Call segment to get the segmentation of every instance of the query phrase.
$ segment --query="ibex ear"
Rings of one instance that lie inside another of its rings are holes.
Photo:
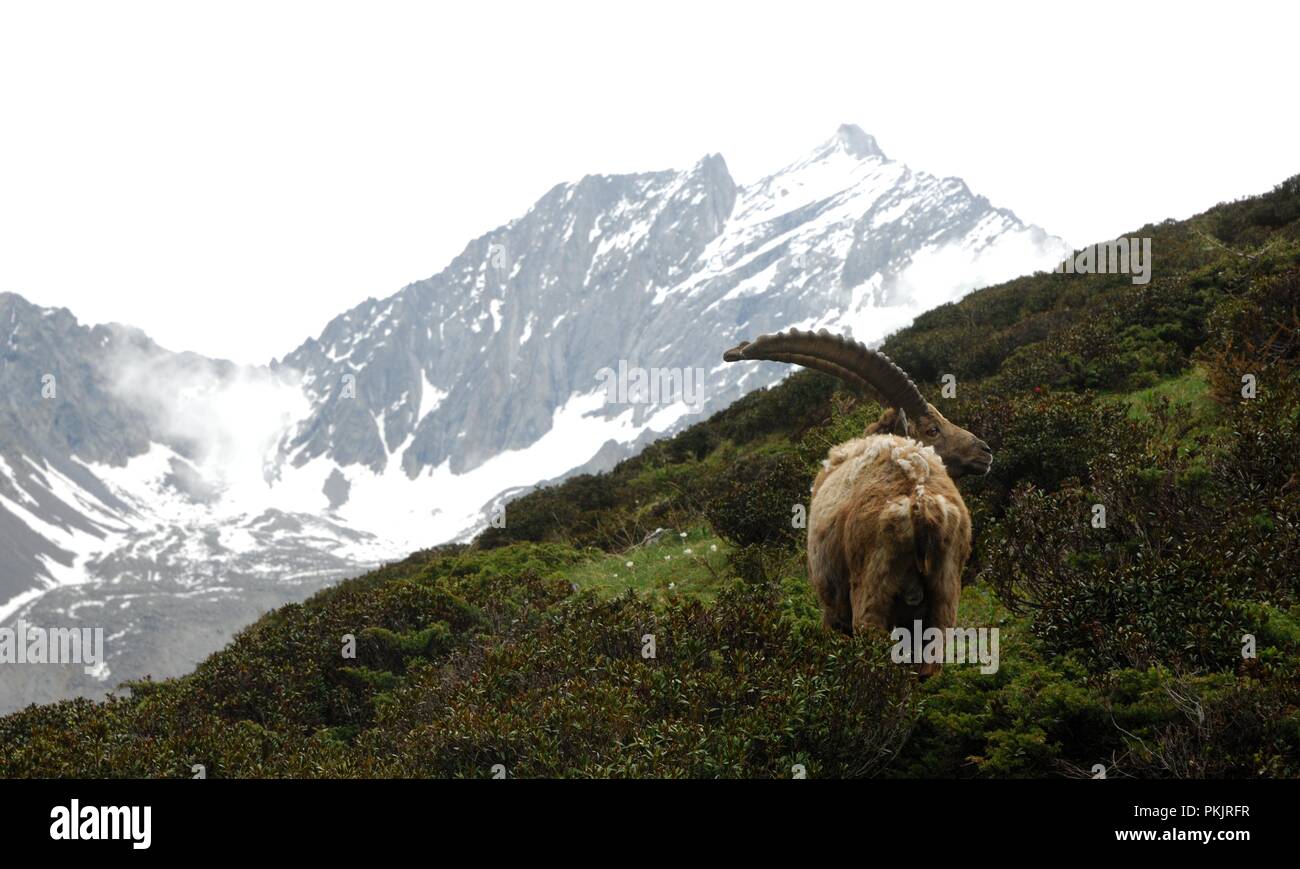
[[[892,433],[898,436],[905,437],[909,437],[907,417],[905,411],[901,408],[897,407],[892,429]]]

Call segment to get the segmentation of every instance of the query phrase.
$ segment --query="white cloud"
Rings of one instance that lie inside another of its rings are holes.
[[[299,376],[292,371],[218,364],[191,354],[174,354],[124,346],[110,359],[109,384],[116,396],[148,415],[152,432],[190,458],[208,483],[227,490],[228,494],[251,496],[252,501],[267,488],[267,469],[274,466],[279,442],[309,411],[311,405],[298,384]]]

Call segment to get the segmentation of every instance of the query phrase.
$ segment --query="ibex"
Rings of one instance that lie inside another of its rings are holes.
[[[954,628],[961,587],[961,574],[971,546],[971,517],[952,479],[967,474],[986,474],[992,466],[992,453],[986,442],[949,421],[924,399],[911,378],[885,355],[841,336],[792,330],[741,343],[724,354],[724,361],[768,360],[792,363],[833,375],[886,408],[879,419],[867,427],[863,436],[833,447],[814,483],[808,521],[807,559],[809,579],[821,602],[824,626],[850,635],[871,628],[911,627],[918,618],[925,627]],[[927,663],[920,671],[926,676],[938,668]]]

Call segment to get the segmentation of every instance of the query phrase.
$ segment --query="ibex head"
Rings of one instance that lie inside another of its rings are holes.
[[[886,356],[857,342],[822,331],[815,333],[793,330],[764,335],[751,342],[743,342],[723,354],[724,361],[767,360],[792,363],[833,375],[850,387],[886,408],[879,420],[867,429],[867,434],[891,433],[914,439],[933,448],[942,460],[950,476],[955,478],[968,474],[986,474],[992,466],[992,453],[987,443],[970,432],[950,422],[932,405],[926,402],[909,376]]]

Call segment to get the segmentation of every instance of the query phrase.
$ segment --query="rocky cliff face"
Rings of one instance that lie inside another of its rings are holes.
[[[1056,263],[1064,244],[971,193],[961,181],[920,174],[886,157],[869,134],[847,125],[806,157],[747,187],[737,187],[720,155],[709,155],[687,171],[612,177],[594,176],[555,187],[521,218],[475,240],[442,272],[381,302],[371,300],[342,315],[278,364],[304,373],[314,411],[288,442],[285,453],[296,467],[327,457],[347,479],[350,465],[380,475],[396,464],[409,478],[445,464],[451,474],[465,474],[505,451],[526,449],[551,429],[555,412],[575,395],[592,392],[602,369],[623,363],[638,369],[706,369],[706,409],[715,408],[784,372],[720,367],[717,350],[743,337],[792,325],[840,328],[871,341],[904,324],[916,313],[985,283]],[[651,403],[633,408],[629,425],[636,430],[664,407]],[[629,408],[606,405],[590,415],[610,419]]]

